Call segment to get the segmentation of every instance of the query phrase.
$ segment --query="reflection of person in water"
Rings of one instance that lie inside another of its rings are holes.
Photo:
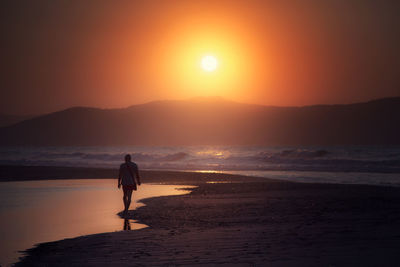
[[[139,173],[137,164],[131,161],[131,157],[128,153],[125,157],[125,163],[121,164],[120,166],[118,182],[118,188],[122,186],[123,190],[124,216],[127,215],[128,210],[131,203],[132,191],[137,189],[137,185],[141,185]]]
[[[124,221],[123,231],[124,230],[131,230],[131,227],[129,219],[125,218]]]

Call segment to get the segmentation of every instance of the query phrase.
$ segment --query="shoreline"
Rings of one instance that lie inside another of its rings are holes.
[[[143,172],[143,181],[173,184],[196,185],[190,194],[179,196],[172,196],[144,199],[145,206],[129,213],[130,218],[150,226],[144,229],[84,236],[47,243],[43,243],[26,251],[26,256],[15,266],[41,266],[45,264],[53,266],[107,266],[120,264],[144,266],[151,265],[193,265],[258,266],[264,265],[281,266],[303,266],[392,265],[400,261],[400,256],[397,252],[400,245],[400,230],[398,226],[400,222],[400,188],[363,185],[319,184],[298,183],[215,173],[156,172]],[[206,183],[213,180],[218,183]]]
[[[14,165],[0,165],[0,182],[32,181],[37,180],[48,180],[71,179],[117,179],[118,175],[118,169],[74,167],[48,166],[36,166]],[[241,181],[245,180],[254,181],[262,181],[264,180],[281,182],[281,180],[270,179],[268,178],[213,172],[176,171],[170,170],[166,171],[162,170],[139,170],[140,174],[144,181],[151,183],[154,182],[180,182],[182,181],[194,183],[201,183],[213,179],[217,179],[217,181]]]
[[[361,185],[385,187],[396,187],[400,188],[400,181],[397,174],[375,173],[371,176],[366,173],[366,177],[356,176],[361,174],[359,173],[340,172],[333,175],[331,172],[314,172],[306,178],[303,177],[302,171],[294,172],[295,174],[289,172],[276,175],[272,172],[270,173],[245,173],[234,171],[230,172],[218,171],[174,170],[149,170],[140,170],[141,175],[148,183],[161,183],[165,182],[172,183],[180,183],[189,181],[196,184],[209,181],[235,181],[270,181],[296,183],[319,184]],[[117,179],[118,173],[118,169],[94,167],[41,166],[11,165],[0,165],[0,182],[32,181],[39,180],[55,180],[78,179]]]
[[[229,173],[214,171],[197,171],[175,170],[139,170],[141,177],[148,183],[163,183],[174,184],[189,183],[193,185],[206,182],[250,182],[255,181],[262,182],[295,183],[324,185],[322,184],[333,185],[343,185],[383,187],[393,187],[400,188],[400,184],[387,182],[385,183],[376,183],[344,182],[321,179],[321,181],[308,181],[279,178],[274,178],[263,176],[259,176],[236,173]],[[117,179],[118,175],[118,169],[86,167],[47,166],[8,165],[0,165],[0,182],[34,181],[45,180],[91,179]],[[322,176],[325,173],[318,173]],[[346,176],[347,172],[342,174]]]

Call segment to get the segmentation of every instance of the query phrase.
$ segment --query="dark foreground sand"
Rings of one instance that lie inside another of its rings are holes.
[[[107,233],[81,237],[42,244],[28,251],[28,255],[17,266],[138,266],[180,265],[245,266],[396,266],[400,264],[400,188],[351,185],[303,184],[216,174],[181,173],[173,172],[143,172],[148,181],[199,185],[189,195],[165,197],[143,200],[147,205],[128,215],[151,227],[142,230]],[[233,181],[233,183],[206,183],[206,181]]]

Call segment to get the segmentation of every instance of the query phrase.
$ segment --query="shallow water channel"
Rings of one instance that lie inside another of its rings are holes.
[[[133,230],[148,227],[133,220],[126,221],[117,214],[123,210],[122,191],[117,189],[117,181],[113,179],[81,179],[79,180],[45,180],[39,181],[5,182],[0,183],[0,266],[6,266],[16,262],[21,255],[18,251],[25,250],[39,243],[53,241],[85,235],[108,232],[120,231],[128,227]],[[145,198],[172,195],[180,195],[189,193],[189,190],[182,190],[192,186],[178,185],[142,184],[137,191],[133,193],[133,200],[130,210],[144,205],[138,201]]]

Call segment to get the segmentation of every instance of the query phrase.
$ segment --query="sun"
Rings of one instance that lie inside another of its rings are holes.
[[[217,69],[218,63],[217,59],[213,56],[209,55],[205,55],[201,60],[201,66],[203,70],[210,72],[215,71]]]

